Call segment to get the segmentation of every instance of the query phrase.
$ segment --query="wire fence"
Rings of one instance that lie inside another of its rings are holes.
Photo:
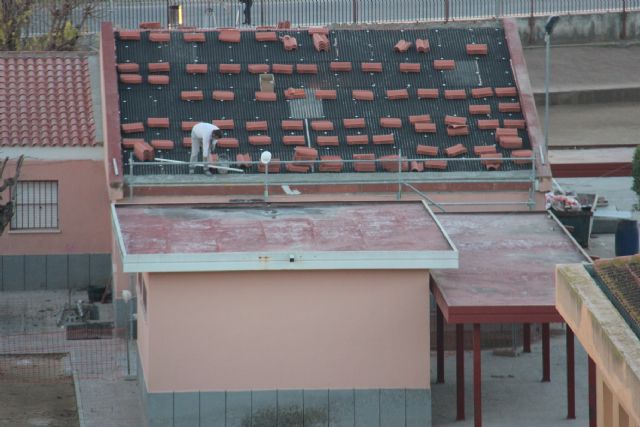
[[[50,332],[38,333],[28,333],[0,336],[0,381],[31,382],[51,382],[74,375],[81,379],[107,379],[112,380],[124,377],[127,373],[127,344],[124,338],[124,331],[118,330],[110,330],[108,335],[103,335],[102,339],[70,339],[68,329]]]
[[[90,322],[72,321],[71,325],[60,327],[61,319],[65,318],[64,314],[69,307],[74,307],[77,301],[86,300],[87,293],[79,291],[49,290],[45,291],[11,292],[0,292],[0,391],[3,382],[30,383],[55,382],[71,377],[74,373],[78,379],[104,379],[111,380],[123,377],[130,371],[132,358],[127,359],[127,349],[126,330],[114,329],[112,322],[99,320]],[[110,305],[102,305],[105,319],[110,317]]]
[[[640,10],[640,0],[491,0],[485,1],[466,0],[253,0],[251,11],[251,26],[274,26],[287,21],[293,26],[414,22],[443,22],[461,20],[538,16],[558,14],[602,13]],[[135,29],[143,22],[157,22],[163,27],[178,25],[203,28],[236,27],[242,26],[245,19],[245,4],[235,0],[98,0],[93,2],[94,11],[83,27],[85,33],[98,33],[101,21],[111,21],[116,28]],[[52,21],[51,5],[50,0],[39,0],[35,6],[26,36],[46,33]],[[77,6],[71,14],[73,23],[81,22],[82,8]]]

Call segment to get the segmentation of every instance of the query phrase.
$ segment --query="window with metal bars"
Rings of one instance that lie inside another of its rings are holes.
[[[10,226],[12,230],[28,230],[57,229],[59,226],[58,209],[58,181],[19,181],[13,189],[15,193],[15,211]]]

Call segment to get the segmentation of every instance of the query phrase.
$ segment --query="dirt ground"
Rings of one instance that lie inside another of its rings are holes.
[[[73,377],[65,372],[64,355],[25,355],[0,356],[0,427],[8,426],[15,427],[27,426],[74,427],[79,425]]]
[[[41,426],[54,427],[74,427],[79,426],[73,380],[70,376],[53,382],[41,383],[23,383],[12,381],[0,381],[0,426],[23,427]]]

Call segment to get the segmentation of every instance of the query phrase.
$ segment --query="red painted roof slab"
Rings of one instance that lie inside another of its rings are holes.
[[[88,59],[85,55],[77,53],[12,53],[2,52],[0,56],[0,146],[30,147],[37,146],[59,147],[70,146],[97,146],[96,129],[93,114]]]
[[[555,264],[569,264],[589,261],[587,254],[571,239],[559,222],[545,212],[531,213],[453,214],[442,214],[437,217],[459,249],[459,268],[455,270],[432,271],[433,289],[436,300],[448,323],[510,323],[563,321],[555,308]]]
[[[349,269],[375,268],[384,269],[453,268],[457,266],[457,252],[425,203],[414,202],[329,204],[318,203],[241,205],[113,206],[114,223],[126,271],[229,271],[240,269]]]

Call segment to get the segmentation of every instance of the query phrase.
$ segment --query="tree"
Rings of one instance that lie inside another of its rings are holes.
[[[13,216],[15,208],[15,192],[10,190],[17,184],[24,158],[24,156],[20,156],[17,161],[14,176],[6,179],[0,184],[0,235],[1,235]],[[0,179],[2,179],[4,172],[10,158],[6,157],[0,166]],[[2,193],[7,190],[10,192],[10,197],[8,202],[2,204]]]
[[[635,149],[632,162],[632,172],[633,182],[632,189],[638,196],[638,202],[637,206],[640,208],[640,144]]]
[[[39,50],[56,51],[73,50],[77,43],[88,20],[96,15],[104,0],[0,0],[0,50],[16,51],[21,50]],[[45,29],[44,34],[30,35],[36,27],[40,30]]]
[[[30,24],[35,0],[0,0],[0,51],[6,50],[11,51],[22,50],[23,34]]]

